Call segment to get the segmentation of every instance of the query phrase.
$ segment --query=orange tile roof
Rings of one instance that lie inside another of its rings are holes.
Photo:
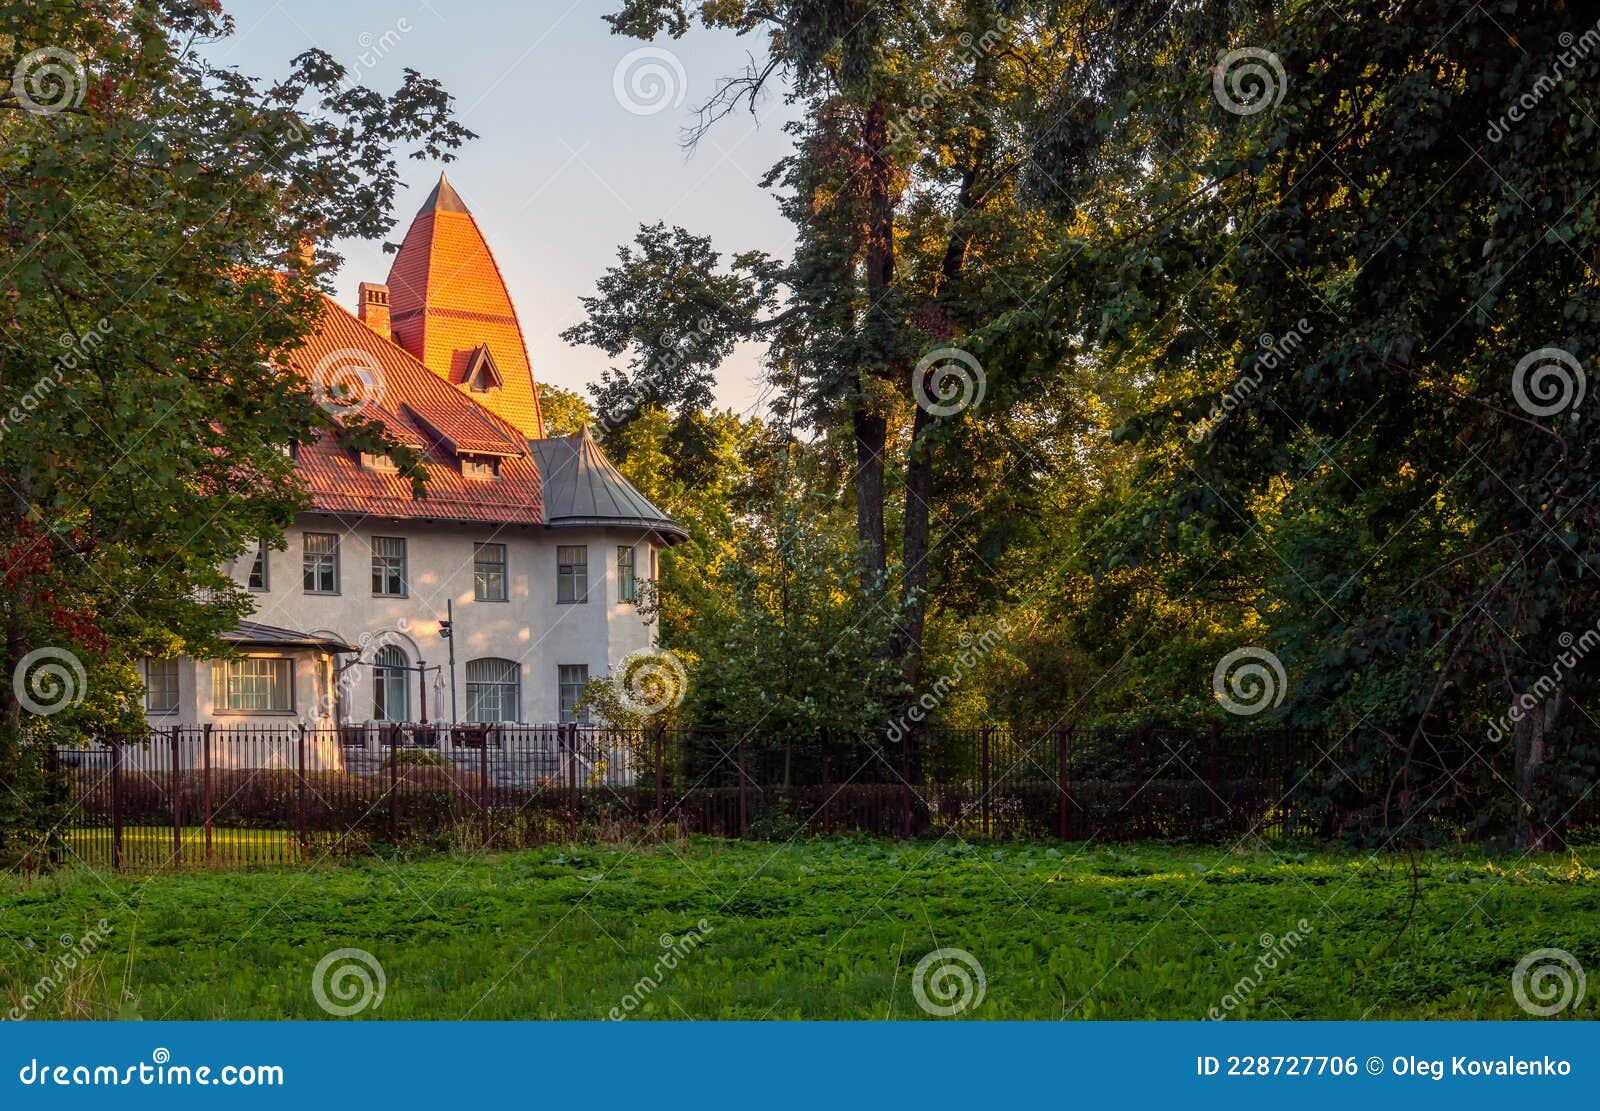
[[[325,299],[325,314],[305,346],[290,355],[291,366],[325,391],[357,401],[361,412],[382,422],[397,439],[425,453],[426,497],[413,499],[410,482],[398,475],[362,468],[356,455],[329,432],[316,443],[300,445],[297,459],[317,510],[343,514],[503,523],[539,524],[543,522],[541,477],[523,432],[440,378],[400,346],[381,337],[331,299]],[[492,480],[463,477],[456,451],[500,456],[499,476]]]
[[[500,388],[472,394],[473,398],[531,438],[543,438],[542,416],[523,333],[500,271],[477,223],[444,175],[410,225],[388,277],[394,340],[445,381],[462,388],[477,350],[486,345],[504,381]]]

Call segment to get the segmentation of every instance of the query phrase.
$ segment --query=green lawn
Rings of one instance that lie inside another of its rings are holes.
[[[634,991],[639,1016],[658,1018],[923,1018],[910,982],[919,959],[939,946],[970,951],[988,980],[983,1000],[962,1018],[1200,1018],[1234,992],[1237,1018],[1519,1017],[1510,978],[1519,957],[1541,947],[1563,948],[1600,978],[1600,850],[1522,858],[1456,854],[1423,857],[1416,885],[1404,857],[1178,847],[986,846],[834,840],[790,844],[700,842],[642,849],[552,848],[485,859],[469,856],[235,872],[111,876],[78,868],[36,880],[0,879],[0,1000],[17,1007],[63,947],[106,918],[112,936],[30,1010],[37,1017],[118,1015],[176,1019],[324,1018],[311,992],[312,970],[326,953],[346,946],[371,952],[386,974],[386,997],[361,1018],[602,1018]],[[662,935],[681,939],[703,919],[707,933],[664,965]],[[1595,991],[1566,1017],[1600,1017]],[[658,987],[636,991],[641,979],[660,974]],[[1271,969],[1257,959],[1276,949]]]

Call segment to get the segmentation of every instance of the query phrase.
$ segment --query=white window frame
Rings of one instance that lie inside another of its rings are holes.
[[[145,705],[147,712],[159,714],[170,714],[178,712],[180,705],[180,674],[177,659],[145,658],[145,684],[146,688]],[[170,704],[158,704],[158,693],[170,693]],[[158,682],[158,668],[163,674]]]
[[[501,542],[483,542],[474,544],[474,600],[482,602],[505,602],[509,600],[508,568],[508,546]],[[498,597],[491,596],[485,588],[485,574],[498,575],[499,590]],[[482,558],[486,549],[498,549],[498,560]]]
[[[582,723],[590,721],[587,708],[580,717],[573,707],[582,695],[589,682],[589,669],[587,664],[558,664],[558,720],[564,723],[571,722]],[[573,677],[581,672],[581,681]]]
[[[377,597],[388,597],[403,598],[408,597],[408,552],[406,538],[387,536],[373,536],[371,540],[372,596]],[[398,550],[380,552],[380,548],[389,545],[396,545]]]
[[[338,533],[307,531],[302,534],[302,584],[304,593],[320,595],[338,595],[340,591],[340,546]],[[313,539],[325,539],[331,540],[329,551],[313,553],[311,549]],[[329,570],[332,585],[330,590],[321,586],[323,569]],[[317,585],[306,586],[308,579]]]
[[[243,656],[231,659],[213,661],[213,712],[221,714],[293,714],[295,707],[295,662],[292,657],[274,656]],[[270,704],[259,706],[233,704],[236,697],[241,702],[252,699],[256,694],[264,694]],[[267,685],[257,691],[245,691],[245,682],[254,684],[264,680]],[[229,680],[236,677],[238,682],[235,696]]]
[[[467,661],[466,667],[467,722],[517,722],[521,720],[520,688],[520,665],[515,661],[499,657],[484,657]],[[496,716],[490,716],[482,712],[486,696],[493,701]],[[496,675],[488,675],[492,667]]]
[[[588,600],[588,545],[557,545],[557,604],[586,604]],[[580,553],[576,560],[572,553]]]

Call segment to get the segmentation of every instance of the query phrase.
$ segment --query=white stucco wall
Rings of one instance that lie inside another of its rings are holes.
[[[583,664],[593,678],[605,674],[631,652],[649,647],[652,635],[633,604],[617,602],[616,547],[636,544],[636,577],[649,578],[653,557],[647,535],[635,530],[547,529],[541,526],[484,526],[367,519],[356,521],[308,512],[287,532],[288,550],[269,552],[269,589],[259,593],[254,621],[304,632],[327,633],[362,648],[361,659],[369,663],[378,645],[400,646],[411,664],[446,665],[450,645],[438,636],[448,598],[454,602],[456,669],[455,687],[458,715],[466,718],[466,663],[478,657],[500,657],[518,662],[521,676],[520,719],[526,723],[552,722],[558,718],[558,666]],[[185,660],[180,667],[180,714],[150,716],[152,724],[273,725],[284,719],[210,713],[210,665]],[[302,576],[303,534],[308,531],[339,535],[339,594],[305,593]],[[372,595],[371,543],[374,536],[406,539],[408,592],[403,598]],[[507,602],[474,600],[474,542],[506,544]],[[590,559],[587,603],[557,604],[557,545],[586,545]],[[375,716],[371,668],[357,666],[340,674],[341,720],[360,723]],[[317,697],[314,659],[308,654],[296,663],[296,713],[288,717],[314,726],[333,723],[313,720]],[[432,672],[427,679],[428,714],[435,721],[450,716],[449,673],[445,666],[442,706]],[[252,562],[248,554],[228,569],[244,585]],[[417,676],[410,675],[411,718],[420,716]],[[250,655],[280,654],[270,650],[244,649]]]

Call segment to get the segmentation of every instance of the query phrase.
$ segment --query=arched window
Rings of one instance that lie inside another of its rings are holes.
[[[379,648],[374,657],[374,719],[379,721],[406,722],[410,720],[409,687],[406,655],[400,648],[390,645]]]
[[[520,720],[520,667],[515,661],[498,658],[483,658],[469,661],[466,666],[466,720],[476,722],[515,722]]]

